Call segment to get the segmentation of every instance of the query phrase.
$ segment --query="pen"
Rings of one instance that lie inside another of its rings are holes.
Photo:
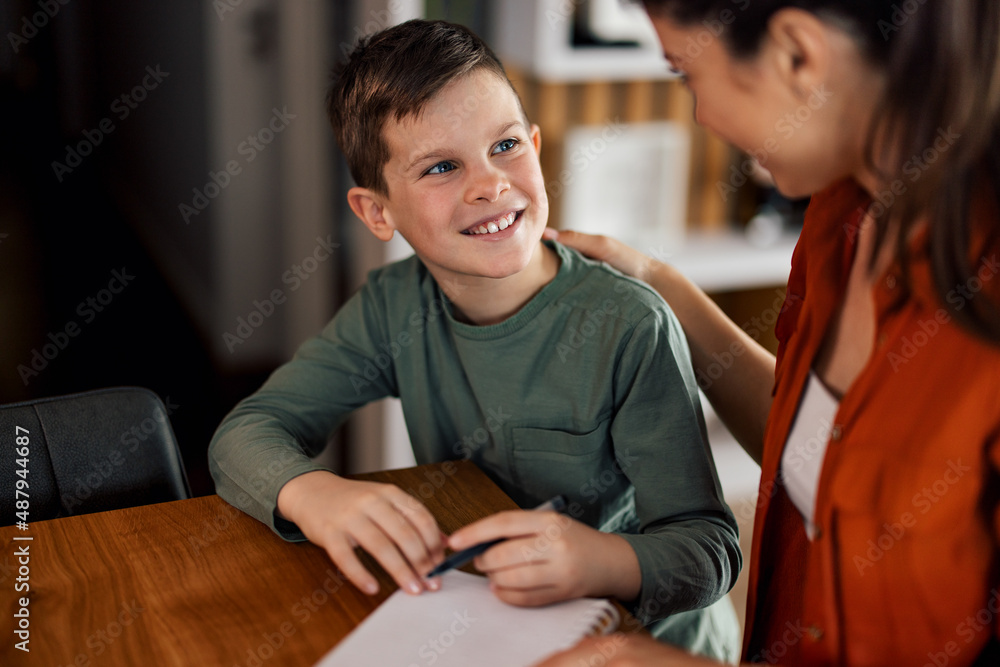
[[[426,578],[437,576],[451,569],[463,566],[493,546],[508,539],[506,538],[499,538],[481,543],[452,554],[427,574]],[[536,507],[533,511],[553,511],[560,512],[566,508],[567,502],[565,496],[559,495]]]

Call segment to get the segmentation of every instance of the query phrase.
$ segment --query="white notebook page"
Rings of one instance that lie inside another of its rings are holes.
[[[585,635],[612,631],[618,624],[618,615],[613,605],[604,599],[579,599],[539,608],[514,607],[498,600],[490,590],[487,578],[453,570],[442,576],[442,590],[414,596],[399,590],[394,593],[318,663],[316,667],[445,667],[527,667],[562,649],[570,647]]]

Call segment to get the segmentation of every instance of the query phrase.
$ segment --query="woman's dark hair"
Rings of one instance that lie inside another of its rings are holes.
[[[989,341],[1000,344],[1000,304],[984,296],[954,299],[956,287],[973,284],[980,259],[970,257],[971,251],[998,249],[1000,225],[996,219],[972,220],[973,203],[989,195],[994,212],[1000,204],[1000,1],[983,0],[641,0],[651,16],[663,16],[683,26],[727,18],[723,42],[735,58],[749,58],[758,52],[774,14],[785,8],[800,8],[843,28],[854,37],[866,58],[886,74],[886,88],[876,110],[867,145],[867,162],[890,183],[912,184],[914,164],[920,164],[919,186],[910,188],[889,210],[891,225],[880,226],[880,244],[887,238],[885,227],[897,227],[898,256],[905,267],[910,253],[906,242],[914,225],[929,220],[931,261],[936,291],[958,322]],[[940,144],[943,135],[953,139],[945,151],[938,150],[932,165],[922,157]]]
[[[491,72],[510,85],[501,62],[484,42],[466,27],[446,22],[414,19],[360,39],[343,64],[334,69],[326,101],[328,114],[341,150],[345,156],[353,178],[358,185],[386,196],[388,190],[382,169],[391,156],[382,130],[390,116],[397,121],[418,114],[434,95],[452,81],[473,71],[480,70]],[[471,100],[484,105],[485,100]]]

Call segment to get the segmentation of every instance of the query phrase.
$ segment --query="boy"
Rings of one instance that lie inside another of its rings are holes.
[[[483,42],[465,28],[441,22],[412,21],[374,35],[357,46],[330,91],[327,110],[357,186],[347,194],[352,209],[376,237],[387,242],[397,230],[414,248],[415,256],[372,272],[366,285],[342,307],[330,324],[224,419],[210,445],[210,463],[220,496],[232,500],[243,490],[253,498],[246,510],[287,539],[307,539],[323,547],[352,583],[370,594],[377,591],[376,579],[357,560],[355,546],[368,551],[404,589],[415,594],[441,585],[424,577],[444,556],[443,537],[427,509],[397,487],[343,479],[311,462],[330,433],[352,410],[384,396],[399,396],[418,463],[469,457],[524,509],[560,493],[569,497],[571,520],[544,512],[515,512],[499,517],[513,539],[488,551],[477,562],[503,600],[530,606],[580,596],[613,596],[629,604],[644,623],[668,618],[653,633],[725,659],[738,654],[732,634],[718,631],[726,617],[705,609],[730,589],[741,564],[735,520],[722,498],[706,439],[699,400],[683,333],[667,306],[651,289],[554,243],[541,243],[549,209],[538,159],[540,130],[529,123],[501,64]]]

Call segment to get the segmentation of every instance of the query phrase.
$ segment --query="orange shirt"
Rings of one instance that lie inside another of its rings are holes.
[[[801,517],[780,484],[780,460],[810,368],[844,294],[858,228],[871,199],[852,179],[836,184],[813,198],[793,259],[785,306],[775,329],[779,340],[773,405],[765,433],[762,475],[753,539],[744,660],[810,665],[970,665],[1000,633],[1000,347],[991,346],[961,328],[934,294],[929,257],[918,251],[910,266],[910,291],[903,290],[899,265],[890,268],[875,288],[876,338],[872,357],[840,402],[820,476],[815,511],[819,535],[810,543]],[[978,260],[979,276],[947,294],[948,303],[965,306],[973,293],[1000,294],[1000,254],[987,252]],[[976,206],[973,216],[998,216],[995,205]]]

